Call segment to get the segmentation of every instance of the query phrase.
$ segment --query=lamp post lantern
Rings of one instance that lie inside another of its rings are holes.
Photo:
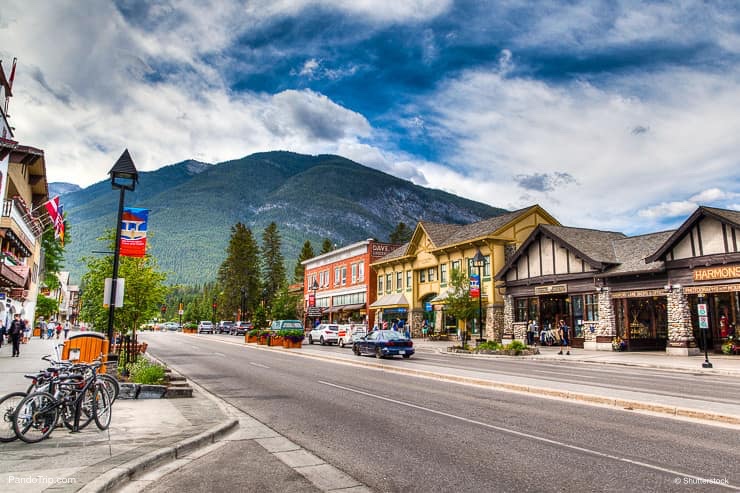
[[[477,269],[478,273],[479,291],[478,295],[479,301],[479,306],[478,329],[479,335],[477,343],[481,343],[484,342],[483,332],[484,324],[482,318],[482,268],[485,266],[486,260],[485,256],[483,256],[479,248],[478,248],[474,257],[473,258],[473,264]]]
[[[116,235],[114,248],[113,269],[109,303],[109,314],[107,332],[110,354],[110,345],[114,343],[113,335],[115,308],[120,252],[122,218],[124,205],[125,190],[134,191],[138,180],[138,172],[127,149],[126,148],[109,172],[111,179],[112,188],[120,190],[119,203],[117,213],[117,220],[115,229]]]

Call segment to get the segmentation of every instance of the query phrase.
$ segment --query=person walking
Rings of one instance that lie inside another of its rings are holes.
[[[65,323],[63,328],[64,332],[64,338],[65,340],[69,337],[68,336],[70,329],[70,323],[68,319]]]
[[[57,322],[56,327],[56,339],[59,339],[62,331],[62,327],[61,323]]]
[[[566,355],[570,355],[569,327],[566,324],[564,319],[561,319],[559,323],[559,330],[561,342],[561,349],[558,354],[562,356],[563,352],[562,347],[566,347]]]
[[[5,340],[6,332],[6,328],[4,323],[0,322],[0,350]]]
[[[11,340],[13,348],[12,357],[19,357],[20,353],[19,349],[20,347],[21,339],[25,330],[25,326],[23,322],[20,318],[20,314],[14,314],[14,320],[10,323],[9,333]]]
[[[427,320],[425,319],[422,326],[422,335],[424,341],[425,339],[426,341],[429,330],[429,325]]]
[[[53,338],[54,326],[54,322],[55,321],[51,320],[46,323],[46,329],[47,339],[50,340]]]

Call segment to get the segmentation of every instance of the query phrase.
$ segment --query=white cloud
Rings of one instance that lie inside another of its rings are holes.
[[[643,209],[638,211],[638,215],[643,218],[655,219],[672,218],[687,215],[691,213],[697,208],[697,204],[692,201],[681,201],[677,202],[673,202],[663,203]]]

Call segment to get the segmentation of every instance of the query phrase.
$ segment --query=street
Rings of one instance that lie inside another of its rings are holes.
[[[723,485],[736,490],[740,484],[740,469],[729,465],[740,463],[740,439],[737,430],[665,418],[389,373],[295,356],[279,351],[265,351],[242,344],[243,339],[213,336],[188,336],[177,333],[142,334],[152,353],[198,384],[376,491],[638,491],[711,491]],[[731,377],[704,377],[636,368],[597,368],[535,362],[464,360],[420,352],[410,360],[394,359],[383,364],[410,366],[417,363],[478,368],[482,371],[539,371],[543,378],[592,378],[606,386],[645,387],[670,394],[697,393],[734,403],[740,402],[738,388]],[[210,460],[208,469],[224,486],[231,474],[237,486],[239,455],[222,461]],[[187,469],[198,468],[198,461],[163,478],[161,487],[176,487],[188,491]],[[320,348],[329,352],[348,350]]]

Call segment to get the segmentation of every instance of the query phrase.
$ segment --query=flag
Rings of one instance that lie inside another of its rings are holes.
[[[63,204],[58,204],[57,217],[54,225],[55,233],[55,238],[60,240],[61,245],[64,246],[64,234],[65,230],[64,223]]]
[[[120,256],[139,257],[144,257],[146,253],[147,227],[148,217],[148,209],[125,207],[123,211],[121,227]]]
[[[56,225],[59,214],[59,197],[55,195],[55,197],[46,202],[44,205],[51,219],[53,225]]]

